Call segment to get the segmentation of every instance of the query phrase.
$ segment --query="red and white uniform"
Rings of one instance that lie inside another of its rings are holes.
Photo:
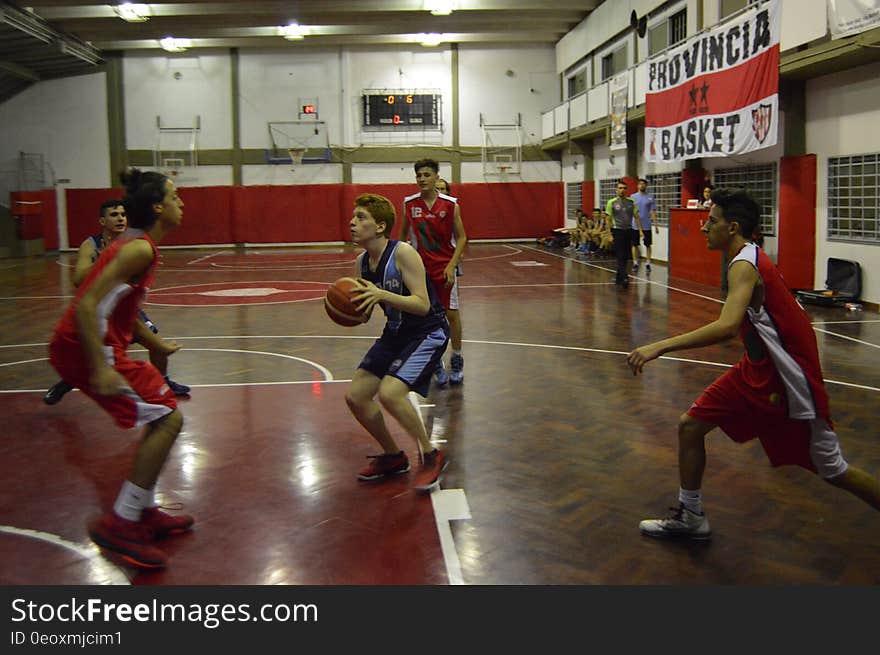
[[[817,345],[809,317],[792,295],[779,272],[763,250],[752,244],[746,244],[731,262],[746,261],[755,267],[763,282],[764,302],[758,310],[749,307],[739,331],[748,351],[733,368],[713,383],[695,402],[688,412],[694,418],[718,426],[734,440],[740,443],[758,437],[773,465],[796,464],[827,477],[834,477],[847,469],[831,424],[829,399],[825,389]],[[755,356],[755,348],[762,356],[750,357],[749,349]]]
[[[404,236],[419,253],[424,263],[428,276],[445,308],[450,309],[458,309],[457,279],[452,287],[447,287],[444,275],[444,271],[454,255],[456,243],[454,230],[455,212],[458,202],[455,197],[439,193],[430,209],[419,193],[404,198],[404,213],[409,223],[410,233]]]
[[[80,342],[76,311],[79,301],[101,273],[130,239],[118,237],[101,255],[77,290],[75,297],[56,326],[50,344],[50,362],[64,380],[79,388],[108,411],[120,427],[129,428],[156,420],[176,409],[176,398],[157,369],[151,363],[129,359],[127,349],[133,338],[134,324],[147,292],[153,282],[158,255],[155,245],[147,234],[136,237],[147,241],[153,249],[153,261],[139,281],[120,284],[109,292],[99,303],[96,309],[96,318],[106,361],[127,380],[130,388],[118,396],[101,396],[90,388],[90,367]]]

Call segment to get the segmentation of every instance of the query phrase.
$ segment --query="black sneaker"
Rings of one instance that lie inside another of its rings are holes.
[[[43,398],[43,402],[48,405],[54,405],[61,401],[66,394],[73,389],[73,386],[62,380],[51,387],[46,393]]]
[[[191,390],[189,386],[178,383],[172,380],[166,375],[164,378],[169,387],[176,396],[185,396],[189,395]]]

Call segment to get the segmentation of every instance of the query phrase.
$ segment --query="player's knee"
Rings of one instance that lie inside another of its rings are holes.
[[[705,434],[705,431],[702,424],[685,412],[679,418],[678,429],[679,441],[682,443],[690,443],[702,439]]]
[[[160,426],[165,430],[170,433],[175,435],[179,434],[182,429],[184,420],[182,413],[177,409],[176,409],[155,422],[158,428]]]
[[[345,393],[345,401],[350,410],[354,412],[363,407],[366,403],[366,399],[360,394],[351,389]]]
[[[401,395],[397,389],[390,385],[383,384],[380,388],[377,397],[380,404],[387,409],[393,408],[399,404],[401,400],[405,400],[405,392]]]

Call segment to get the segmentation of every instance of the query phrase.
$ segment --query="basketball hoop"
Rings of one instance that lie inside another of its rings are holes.
[[[501,180],[507,180],[508,173],[513,167],[509,164],[497,164],[497,170],[499,171],[499,175]]]
[[[294,166],[298,166],[302,165],[303,158],[305,153],[306,148],[288,148],[288,152],[291,158],[291,162]]]

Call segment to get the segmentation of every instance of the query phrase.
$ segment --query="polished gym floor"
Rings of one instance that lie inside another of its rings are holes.
[[[628,291],[614,286],[613,260],[589,259],[527,243],[470,244],[460,280],[466,377],[462,386],[432,389],[428,399],[417,399],[433,440],[447,451],[450,463],[439,489],[425,496],[411,489],[411,473],[383,483],[361,483],[354,477],[377,447],[349,413],[343,396],[355,367],[383,326],[380,314],[360,328],[341,328],[327,319],[321,299],[329,282],[353,272],[354,247],[225,250],[167,250],[145,309],[165,337],[184,346],[171,360],[170,377],[194,388],[181,404],[185,426],[158,483],[159,499],[197,517],[194,531],[162,542],[171,559],[164,572],[142,572],[100,552],[86,536],[85,520],[112,504],[138,444],[139,431],[120,431],[94,403],[75,390],[51,407],[41,397],[57,377],[46,360],[50,332],[72,296],[72,254],[0,260],[0,416],[0,584],[295,585],[600,584],[877,584],[880,580],[880,513],[801,469],[771,469],[757,441],[738,446],[716,430],[709,437],[703,502],[715,536],[710,542],[658,541],[639,535],[638,520],[663,515],[677,500],[676,429],[678,418],[707,385],[742,355],[739,341],[672,355],[647,365],[643,376],[633,377],[624,360],[633,347],[706,324],[720,311],[719,290],[668,277],[663,264],[632,275]],[[880,315],[810,306],[836,425],[848,461],[880,476]],[[389,419],[392,432],[416,466],[416,445]]]

